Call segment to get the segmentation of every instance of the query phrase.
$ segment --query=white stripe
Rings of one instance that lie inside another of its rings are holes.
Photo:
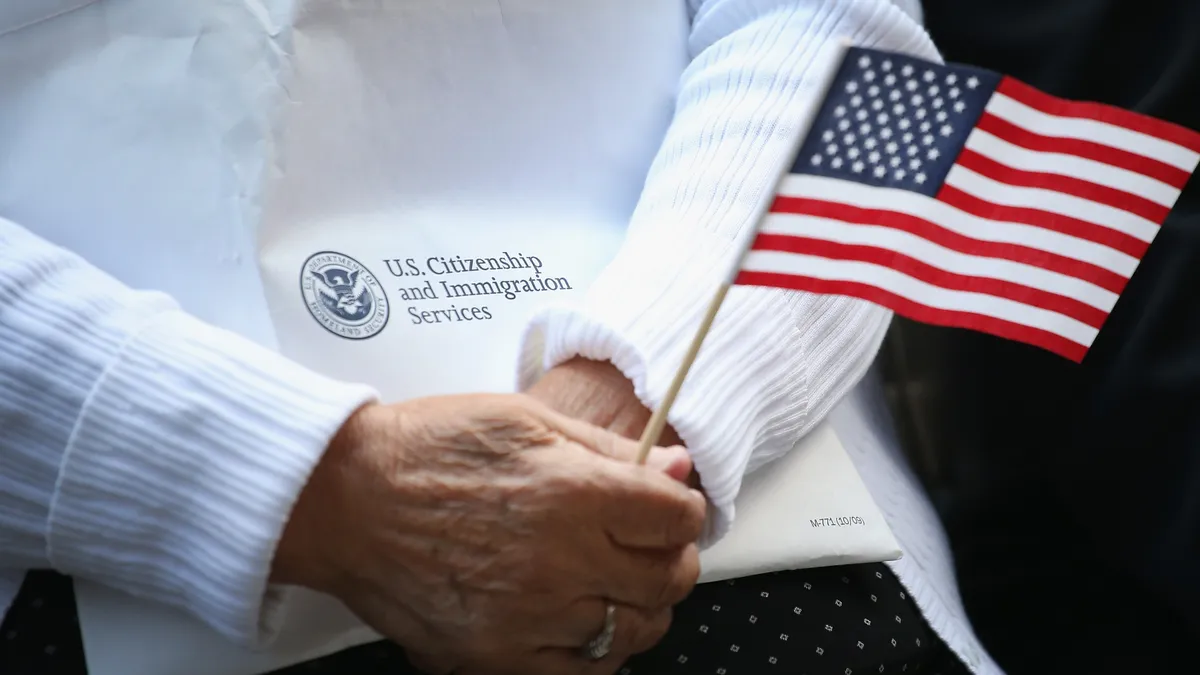
[[[1013,144],[977,127],[968,137],[966,147],[988,158],[1015,169],[1054,174],[1076,178],[1143,197],[1168,208],[1174,205],[1181,191],[1162,181],[1131,171],[1105,163],[1068,154],[1034,151]]]
[[[834,260],[818,257],[770,251],[751,251],[743,267],[746,271],[772,272],[833,281],[858,282],[882,289],[923,305],[944,310],[970,312],[1044,330],[1090,348],[1098,330],[1064,315],[1014,301],[990,295],[947,289],[932,285],[883,266],[855,261]]]
[[[839,202],[861,208],[888,210],[924,219],[950,231],[977,240],[1026,246],[1096,265],[1126,278],[1131,277],[1138,264],[1137,258],[1104,245],[1035,226],[980,218],[932,198],[905,190],[869,186],[832,178],[803,175],[787,175],[781,183],[779,195]]]
[[[803,215],[776,213],[767,217],[761,230],[765,233],[804,237],[852,245],[868,246],[898,253],[910,257],[947,272],[961,275],[1005,281],[1071,298],[1107,313],[1111,311],[1117,299],[1117,294],[1080,279],[1034,266],[1003,259],[971,255],[952,250],[910,233],[886,227],[851,224],[835,220]]]
[[[1070,138],[1094,142],[1157,160],[1191,173],[1200,161],[1200,153],[1168,141],[1123,127],[1096,120],[1049,115],[1026,105],[1001,93],[995,92],[985,107],[986,111],[1027,130],[1043,136]]]
[[[1041,210],[1081,220],[1122,232],[1148,243],[1152,242],[1159,229],[1158,224],[1135,214],[1095,202],[1056,191],[1039,188],[1012,186],[986,177],[960,165],[954,165],[948,174],[945,183],[985,201],[995,204]]]

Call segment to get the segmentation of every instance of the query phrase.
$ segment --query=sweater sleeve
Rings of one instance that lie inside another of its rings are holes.
[[[352,412],[375,396],[370,389],[336,382],[306,370],[249,341],[195,320],[164,295],[131,290],[75,256],[0,218],[0,428],[0,569],[52,568],[188,611],[230,639],[250,647],[271,636],[284,592],[266,584],[275,548],[293,503],[332,436]]]
[[[729,268],[740,233],[755,223],[759,202],[787,161],[790,145],[815,113],[836,40],[939,60],[938,54],[907,0],[908,12],[888,0],[691,0],[693,22],[689,42],[692,60],[682,76],[674,117],[650,170],[622,249],[577,306],[546,309],[534,317],[526,334],[520,370],[521,386],[530,385],[547,369],[576,356],[611,361],[630,378],[641,401],[653,409],[661,401],[724,271]],[[714,510],[707,541],[711,542],[728,530],[743,476],[788,452],[864,374],[880,345],[891,316],[887,310],[859,300],[770,289],[735,287],[730,293],[668,418],[688,446]]]

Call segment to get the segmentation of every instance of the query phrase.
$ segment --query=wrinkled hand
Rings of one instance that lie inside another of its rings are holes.
[[[679,482],[691,468],[683,450],[655,449],[653,466],[633,466],[636,444],[607,431],[563,416],[524,395],[423,398],[393,406],[368,406],[353,417],[335,441],[299,498],[277,552],[273,581],[310,587],[336,596],[369,625],[404,646],[415,664],[431,673],[540,675],[608,675],[628,657],[657,643],[669,624],[671,607],[689,593],[700,572],[695,542],[704,524],[704,497]],[[599,662],[585,661],[578,651],[600,631],[609,601],[618,605],[616,641],[610,656]]]
[[[557,411],[632,439],[639,438],[653,413],[636,397],[632,383],[612,363],[575,358],[548,371],[527,393]],[[671,425],[666,425],[658,444],[665,446],[678,446],[684,444]],[[700,489],[699,477],[693,469],[686,478],[690,487]]]

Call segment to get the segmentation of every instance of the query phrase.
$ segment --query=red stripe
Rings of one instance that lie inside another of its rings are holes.
[[[985,110],[976,127],[1012,144],[1032,151],[1072,155],[1117,167],[1153,178],[1181,190],[1189,180],[1190,173],[1172,165],[1134,153],[1086,140],[1039,135],[1016,125]]]
[[[1098,103],[1068,101],[1049,95],[1013,78],[1005,76],[1001,80],[997,91],[1030,107],[1050,115],[1096,120],[1144,133],[1200,153],[1200,134],[1185,127],[1112,106]]]
[[[1164,221],[1170,209],[1143,197],[1130,193],[1077,178],[1056,174],[1016,169],[964,147],[956,163],[975,172],[1002,183],[1014,186],[1045,189],[1077,197],[1102,204],[1134,214],[1158,224]]]
[[[1003,298],[1067,316],[1098,329],[1107,317],[1107,312],[1074,299],[1043,290],[1004,280],[953,273],[892,250],[857,244],[847,244],[812,238],[769,234],[759,234],[752,248],[756,250],[787,252],[821,257],[834,260],[863,262],[889,268],[929,284],[950,290],[983,294]]]
[[[908,214],[879,209],[866,209],[839,203],[807,198],[777,197],[770,211],[778,213],[809,215],[851,223],[884,227],[906,232],[944,247],[968,255],[1003,259],[1034,266],[1083,280],[1118,294],[1125,288],[1127,278],[1106,268],[1029,246],[975,239],[950,230],[927,220]]]
[[[943,185],[936,198],[941,201],[968,213],[985,219],[1026,224],[1044,228],[1104,245],[1140,259],[1148,247],[1147,243],[1128,234],[1079,219],[1030,208],[998,205],[977,198],[949,185]]]
[[[772,287],[823,294],[851,296],[884,306],[908,318],[930,324],[970,329],[1041,347],[1078,363],[1082,361],[1087,352],[1087,347],[1045,330],[974,313],[946,310],[927,306],[871,285],[856,282],[834,281],[775,273],[742,271],[735,280],[736,284]]]

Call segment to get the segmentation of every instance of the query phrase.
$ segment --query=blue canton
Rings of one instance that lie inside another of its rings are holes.
[[[942,65],[894,53],[861,48],[850,48],[790,172],[849,180],[863,184],[903,189],[931,196],[936,195],[1002,76],[991,71],[956,64]]]

